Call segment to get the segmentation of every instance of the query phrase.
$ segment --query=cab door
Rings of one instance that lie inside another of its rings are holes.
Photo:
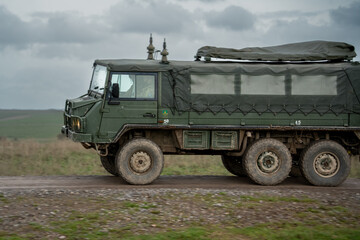
[[[118,131],[126,124],[157,124],[157,100],[158,96],[157,89],[157,73],[143,73],[121,72],[111,72],[109,78],[109,87],[104,105],[101,126],[99,130],[99,138],[111,138],[115,137]]]

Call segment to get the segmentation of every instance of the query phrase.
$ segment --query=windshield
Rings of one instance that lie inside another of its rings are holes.
[[[96,65],[94,69],[93,75],[90,87],[90,91],[93,91],[102,94],[104,90],[107,73],[107,69],[105,66],[97,65]]]

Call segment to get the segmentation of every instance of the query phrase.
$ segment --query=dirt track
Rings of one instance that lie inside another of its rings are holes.
[[[77,188],[81,189],[88,188],[96,189],[107,188],[125,189],[144,188],[167,188],[176,189],[193,188],[216,189],[247,189],[258,190],[265,189],[269,190],[274,189],[280,190],[293,189],[299,189],[310,191],[328,191],[349,190],[355,192],[360,192],[360,179],[347,179],[344,183],[337,187],[320,187],[312,186],[305,182],[305,180],[301,178],[287,178],[282,184],[275,186],[260,186],[253,183],[247,178],[243,177],[223,176],[162,176],[152,184],[143,186],[127,185],[121,178],[110,176],[19,176],[0,176],[0,189],[4,190],[9,189],[40,189],[53,188],[72,189]]]

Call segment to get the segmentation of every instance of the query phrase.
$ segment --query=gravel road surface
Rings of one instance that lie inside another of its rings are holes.
[[[35,189],[58,188],[70,189],[73,188],[100,188],[112,188],[123,189],[146,188],[171,188],[175,189],[192,188],[217,189],[274,189],[282,190],[291,189],[299,189],[319,191],[338,191],[343,190],[360,191],[360,179],[347,179],[344,183],[337,187],[318,187],[310,185],[301,177],[296,178],[294,177],[289,178],[279,185],[275,186],[262,186],[252,183],[247,177],[225,176],[162,176],[151,184],[150,185],[136,186],[126,184],[120,177],[106,176],[0,176],[0,189]]]

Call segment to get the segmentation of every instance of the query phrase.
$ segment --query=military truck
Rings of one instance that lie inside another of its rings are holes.
[[[300,168],[301,173],[310,184],[321,186],[337,186],[346,179],[350,171],[350,155],[359,155],[360,137],[360,64],[351,60],[356,56],[353,45],[336,42],[317,41],[262,48],[226,49],[206,46],[198,50],[195,61],[168,61],[165,42],[161,60],[153,60],[154,50],[151,37],[147,60],[95,60],[93,67],[93,74],[88,92],[78,98],[66,101],[62,131],[67,137],[89,149],[95,149],[100,156],[101,163],[108,172],[123,179],[130,184],[150,184],[161,174],[164,163],[164,154],[199,154],[220,155],[224,166],[230,172],[239,176],[248,176],[253,182],[263,185],[277,185],[287,178],[292,168]]]

